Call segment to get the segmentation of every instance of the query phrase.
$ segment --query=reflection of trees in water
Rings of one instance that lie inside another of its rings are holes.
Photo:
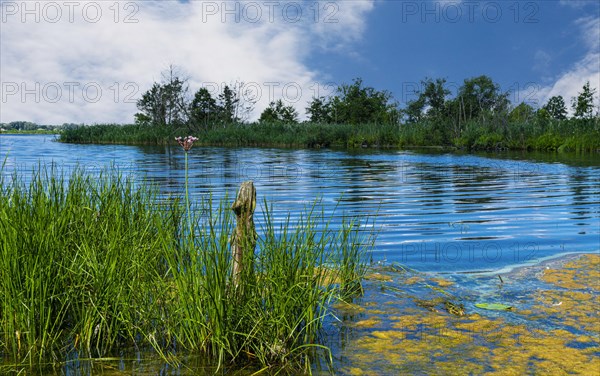
[[[147,177],[157,186],[161,194],[168,195],[178,195],[183,194],[183,183],[185,172],[184,155],[180,146],[140,146],[139,149],[143,154],[136,156],[132,163],[132,171],[134,171],[142,177]],[[220,159],[227,160],[228,156],[222,153],[215,153],[213,149],[195,148],[190,151],[189,158],[189,184],[192,196],[196,196],[205,192],[210,192],[214,189],[212,182],[215,178],[215,170],[219,170],[221,167],[214,167],[213,163],[215,158],[214,156],[218,154]]]
[[[137,148],[140,153],[137,153],[132,162],[131,170],[150,180],[152,184],[158,188],[161,194],[167,195],[172,194],[177,194],[182,192],[181,183],[181,174],[177,171],[183,171],[184,167],[183,156],[183,152],[179,153],[176,148],[169,146],[138,146]]]
[[[223,188],[227,191],[234,189],[238,182],[239,178],[238,174],[236,172],[236,167],[238,164],[238,159],[233,150],[234,149],[223,149],[223,151],[221,154],[220,163],[212,165],[208,165],[207,167],[217,166],[217,171],[214,171],[211,175],[215,178],[215,182],[218,186]]]
[[[451,182],[454,190],[453,197],[457,212],[461,213],[476,212],[489,207],[492,204],[506,201],[505,193],[508,187],[509,173],[498,166],[478,166],[468,165],[464,166],[456,164],[448,167],[449,171],[449,179]]]
[[[397,169],[397,164],[392,163],[385,161],[368,160],[354,157],[347,158],[343,158],[336,161],[339,167],[350,172],[358,178],[362,182],[379,186],[378,182],[387,182],[391,180],[390,177]]]
[[[447,205],[446,196],[450,193],[448,184],[446,167],[438,164],[424,163],[413,163],[403,167],[403,183],[408,186],[411,193],[410,197],[417,197],[419,202],[416,206],[421,207],[443,207]]]
[[[275,185],[279,184],[293,186],[304,186],[302,162],[299,153],[301,152],[287,151],[269,150],[269,154],[264,156],[263,160],[248,162],[256,164],[261,179],[267,183]]]
[[[600,180],[597,174],[593,176],[586,169],[578,168],[567,173],[569,188],[572,193],[572,202],[569,206],[569,211],[573,217],[570,219],[578,220],[576,226],[589,226],[595,221],[597,230],[600,216],[600,209],[593,213],[590,208],[600,208]],[[581,233],[585,233],[583,229]]]
[[[375,161],[371,161],[360,158],[351,157],[337,160],[334,168],[335,176],[334,178],[338,186],[343,189],[344,194],[338,201],[351,203],[354,210],[359,213],[373,213],[375,208],[379,206],[386,197],[386,194],[392,193],[385,187],[394,186],[394,177],[396,170],[396,166],[387,162]]]

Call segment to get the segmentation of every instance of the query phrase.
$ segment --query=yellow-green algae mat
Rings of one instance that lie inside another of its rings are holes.
[[[476,282],[467,289],[464,280],[472,277],[445,276],[441,278],[408,271],[381,270],[368,276],[366,295],[352,303],[339,304],[336,308],[342,335],[339,340],[336,373],[348,375],[480,375],[600,375],[600,324],[599,320],[600,274],[600,255],[592,254],[532,267],[518,273],[499,276],[474,277],[480,281],[489,280],[488,286],[478,290]],[[477,308],[477,303],[500,303],[512,306],[510,311],[493,311]],[[465,304],[464,316],[444,309],[444,301]]]

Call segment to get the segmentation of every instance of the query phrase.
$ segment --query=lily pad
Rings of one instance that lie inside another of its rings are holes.
[[[514,310],[514,307],[507,305],[499,303],[478,303],[474,305],[479,308],[490,310],[510,311]]]

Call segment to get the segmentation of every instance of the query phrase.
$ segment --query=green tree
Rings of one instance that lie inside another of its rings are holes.
[[[275,102],[271,102],[267,108],[262,112],[258,122],[265,123],[284,123],[289,124],[298,122],[298,114],[295,108],[291,105],[284,105],[283,101],[280,99]]]
[[[185,123],[188,119],[187,108],[187,96],[188,88],[187,79],[180,78],[174,66],[170,66],[168,71],[163,72],[161,83],[154,83],[152,87],[142,95],[141,99],[137,101],[137,108],[142,112],[136,115],[136,120],[140,123],[151,123],[168,126]]]
[[[502,93],[498,84],[494,83],[492,79],[487,76],[483,75],[481,76],[464,80],[464,84],[459,89],[458,94],[455,100],[459,106],[454,106],[459,110],[458,118],[465,122],[474,119],[478,119],[483,122],[495,115],[498,115],[506,112],[510,103],[508,99],[509,93]]]
[[[535,116],[535,109],[531,106],[523,102],[522,102],[512,110],[509,114],[508,119],[510,123],[525,123],[531,121]]]
[[[590,83],[588,80],[583,87],[582,92],[578,93],[577,97],[572,99],[572,107],[574,111],[574,118],[589,119],[593,118],[594,102],[593,104],[596,89],[590,89]]]
[[[249,92],[244,83],[239,81],[237,81],[229,85],[225,85],[222,92],[217,98],[217,103],[219,115],[218,117],[220,125],[225,126],[246,121],[248,117],[253,110],[256,102],[256,96]]]
[[[142,112],[135,114],[136,122],[143,123],[151,123],[163,125],[166,124],[166,104],[163,95],[162,85],[158,83],[154,83],[152,87],[142,95],[141,99],[137,100],[137,109]]]
[[[152,123],[153,123],[153,117],[145,113],[137,113],[134,115],[135,123],[137,124],[144,125],[148,125]],[[138,109],[140,109],[140,103],[138,100]]]
[[[543,128],[546,127],[552,118],[552,117],[549,112],[546,108],[541,108],[537,110],[535,114],[535,118],[536,124]]]
[[[6,129],[20,130],[25,131],[31,131],[35,130],[39,128],[38,124],[32,122],[24,121],[14,121],[7,124],[6,125]]]
[[[163,93],[166,104],[166,124],[171,125],[187,123],[189,117],[187,113],[188,108],[187,95],[189,91],[189,87],[186,79],[183,79],[178,76],[173,67],[170,68],[165,77],[163,73],[163,79],[165,82],[163,85]]]
[[[324,97],[315,98],[312,99],[309,105],[310,106],[306,108],[306,112],[309,116],[309,121],[315,123],[323,123],[327,124],[332,122],[331,109],[331,105],[329,101]]]
[[[403,110],[403,114],[407,116],[407,121],[410,123],[415,123],[425,119],[426,118],[433,120],[442,120],[446,115],[447,110],[446,105],[446,97],[451,93],[445,86],[446,80],[442,78],[435,79],[427,78],[421,82],[422,91],[417,92],[418,98],[407,103],[407,107]]]
[[[424,109],[426,104],[426,100],[421,93],[418,98],[414,100],[408,101],[406,108],[401,111],[407,118],[407,123],[417,123],[424,119]]]
[[[219,117],[219,122],[224,126],[239,122],[239,119],[236,113],[237,107],[240,100],[236,92],[232,90],[229,85],[225,85],[222,92],[218,97]]]
[[[200,88],[195,94],[189,109],[191,127],[200,127],[207,130],[211,125],[211,121],[216,121],[219,114],[219,106],[207,88]]]
[[[559,95],[560,96],[555,96],[551,97],[543,108],[547,111],[550,117],[555,120],[562,120],[566,119],[567,111],[565,103],[563,97]]]
[[[425,88],[422,94],[425,99],[425,104],[428,106],[427,115],[433,118],[438,118],[443,115],[445,111],[446,97],[451,93],[445,86],[446,80],[442,78],[439,78],[434,81],[429,78],[421,82],[424,88]]]
[[[397,123],[398,119],[398,113],[396,104],[392,102],[392,94],[386,91],[378,91],[371,87],[364,87],[360,78],[355,78],[352,84],[343,84],[337,87],[337,93],[330,102],[332,118],[335,123],[359,124],[370,123]]]

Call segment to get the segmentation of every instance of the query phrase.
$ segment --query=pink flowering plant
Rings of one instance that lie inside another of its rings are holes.
[[[190,228],[190,234],[193,234],[193,228],[192,224],[189,200],[188,181],[188,152],[192,147],[194,142],[198,140],[198,138],[191,135],[183,138],[181,137],[176,137],[175,139],[178,143],[184,150],[185,156],[185,191],[186,203],[188,215],[188,220]]]
[[[192,136],[188,136],[184,138],[180,137],[176,137],[175,139],[184,150],[187,153],[192,147],[194,142],[199,140],[197,139],[199,138]]]

